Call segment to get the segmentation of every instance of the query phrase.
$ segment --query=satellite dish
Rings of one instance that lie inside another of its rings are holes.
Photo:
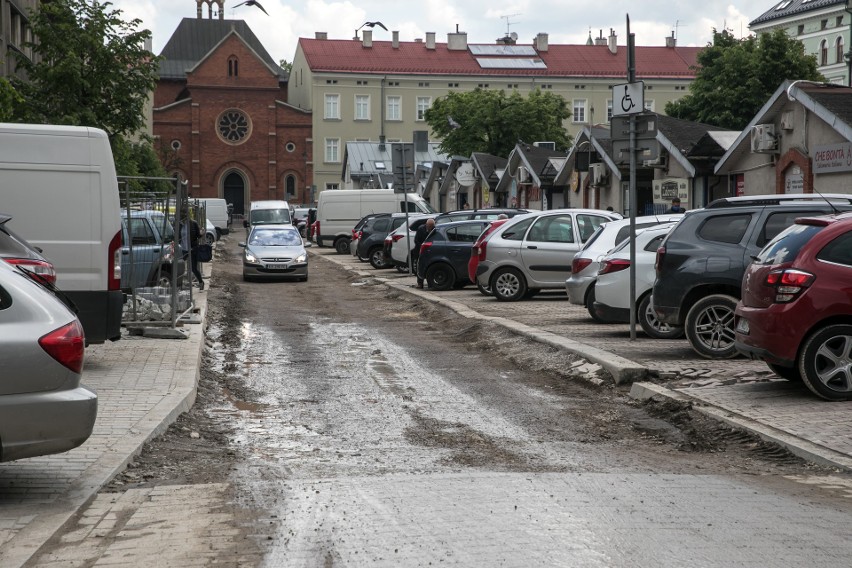
[[[516,41],[518,38],[518,34],[515,32],[511,32],[510,35],[511,39]]]

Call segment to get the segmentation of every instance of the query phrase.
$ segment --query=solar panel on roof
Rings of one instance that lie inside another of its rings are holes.
[[[484,69],[547,69],[546,65],[541,59],[535,58],[476,58],[477,63]]]
[[[470,44],[469,51],[474,55],[486,55],[509,56],[534,56],[538,54],[532,46],[524,45],[505,45],[483,44]]]

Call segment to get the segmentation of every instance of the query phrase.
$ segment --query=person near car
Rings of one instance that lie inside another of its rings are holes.
[[[435,226],[435,219],[430,218],[417,229],[415,234],[414,247],[412,253],[412,264],[415,268],[416,273],[416,264],[419,258],[421,246]],[[416,287],[422,289],[424,286],[424,280],[418,276]]]
[[[188,210],[183,210],[182,215],[184,221],[181,226],[181,248],[184,260],[189,261],[193,275],[198,281],[199,290],[204,290],[204,282],[203,277],[198,260],[198,247],[202,242],[203,234],[197,222],[189,216]]]
[[[671,204],[671,206],[667,213],[672,214],[684,213],[687,210],[681,206],[681,202],[679,198],[673,198]]]

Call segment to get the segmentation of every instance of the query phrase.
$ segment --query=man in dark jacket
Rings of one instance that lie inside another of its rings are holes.
[[[421,246],[435,226],[435,222],[433,218],[428,218],[417,230],[415,234],[414,245],[412,252],[412,263],[415,273],[418,273],[417,266],[417,261],[419,260],[420,250]],[[417,288],[424,288],[423,279],[418,276],[417,279]]]

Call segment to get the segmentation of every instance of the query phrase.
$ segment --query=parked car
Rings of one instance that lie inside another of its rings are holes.
[[[477,268],[477,282],[490,290],[499,301],[517,301],[546,289],[564,289],[564,283],[570,273],[573,256],[602,223],[622,218],[619,214],[603,210],[589,209],[557,209],[516,216],[502,226],[480,246],[486,248]]]
[[[370,219],[381,216],[390,216],[390,213],[373,213],[365,216],[360,219],[353,228],[349,247],[350,253],[361,261],[366,262],[368,258],[360,258],[357,251],[358,247],[358,243],[361,238],[361,230],[367,222]]]
[[[532,210],[513,208],[485,208],[481,209],[468,209],[458,210],[440,213],[436,217],[436,225],[457,221],[466,220],[497,220],[500,215],[505,215],[510,218],[523,214],[530,213]]]
[[[697,353],[706,358],[729,358],[737,355],[734,343],[734,311],[739,298],[744,271],[751,259],[775,236],[794,222],[797,217],[821,215],[838,210],[852,211],[852,196],[841,194],[802,194],[780,195],[773,194],[718,199],[703,209],[686,212],[682,220],[668,235],[658,251],[656,264],[657,276],[653,291],[653,308],[661,321],[670,325],[683,327],[691,345]]]
[[[421,246],[417,270],[417,276],[425,281],[430,289],[441,291],[464,286],[471,283],[467,271],[471,248],[481,234],[492,222],[488,220],[466,220],[436,225]]]
[[[211,220],[207,217],[206,221],[205,240],[207,244],[211,245],[215,243],[218,239],[218,233],[215,226]]]
[[[828,400],[852,400],[852,213],[835,216],[797,219],[796,224],[778,235],[758,253],[745,272],[742,283],[742,297],[735,310],[735,345],[738,352],[766,362],[773,371],[783,378],[802,381],[815,395]]]
[[[361,228],[357,251],[359,258],[366,258],[374,269],[390,268],[392,265],[385,259],[384,250],[384,241],[388,234],[405,223],[406,217],[404,213],[395,213],[368,219]]]
[[[76,315],[47,288],[28,277],[23,267],[0,262],[0,359],[3,363],[3,372],[0,381],[0,461],[4,462],[67,451],[84,443],[91,436],[97,413],[97,395],[81,384],[84,357],[85,339],[82,326]]]
[[[651,292],[655,279],[655,265],[656,252],[665,237],[675,224],[671,223],[648,227],[637,232],[635,274],[636,320],[646,334],[653,338],[662,339],[675,339],[683,336],[683,329],[660,322],[651,307]],[[592,306],[596,321],[614,323],[630,323],[630,238],[628,237],[610,253],[602,257],[595,285],[595,300]]]
[[[487,296],[491,295],[490,288],[485,287],[477,281],[476,274],[479,263],[484,258],[486,248],[483,244],[495,230],[507,222],[508,219],[498,219],[490,222],[489,226],[484,230],[472,245],[468,262],[468,278],[475,283],[480,293]]]
[[[185,271],[185,264],[183,260],[175,259],[175,242],[172,222],[163,212],[151,210],[130,211],[129,221],[127,211],[121,212],[123,237],[121,251],[121,288],[125,290],[135,288],[157,286],[167,287],[171,285],[173,270],[177,269],[176,276],[181,279]]]
[[[384,245],[385,258],[389,260],[400,272],[407,272],[409,267],[409,257],[414,248],[415,239],[417,230],[430,218],[435,218],[438,214],[428,214],[424,215],[409,216],[409,222],[407,226],[404,224],[393,231],[385,238]],[[408,232],[408,237],[406,240],[406,229]],[[414,269],[416,272],[416,265]]]
[[[593,306],[595,299],[595,285],[601,258],[630,236],[631,224],[631,219],[621,219],[605,223],[600,226],[573,258],[570,277],[564,282],[570,303],[585,306],[593,319],[598,319]],[[682,214],[675,215],[657,215],[637,217],[635,221],[635,227],[637,231],[644,228],[680,219]]]
[[[248,281],[258,279],[297,279],[303,281],[308,281],[308,258],[306,247],[310,247],[310,243],[304,242],[297,228],[288,223],[275,225],[271,224],[253,225],[247,240],[238,244],[244,249],[243,262],[243,280]]]
[[[32,276],[43,279],[52,284],[56,282],[56,272],[53,263],[43,256],[40,250],[12,231],[7,224],[12,218],[12,216],[0,214],[0,257],[8,263],[19,266]]]

